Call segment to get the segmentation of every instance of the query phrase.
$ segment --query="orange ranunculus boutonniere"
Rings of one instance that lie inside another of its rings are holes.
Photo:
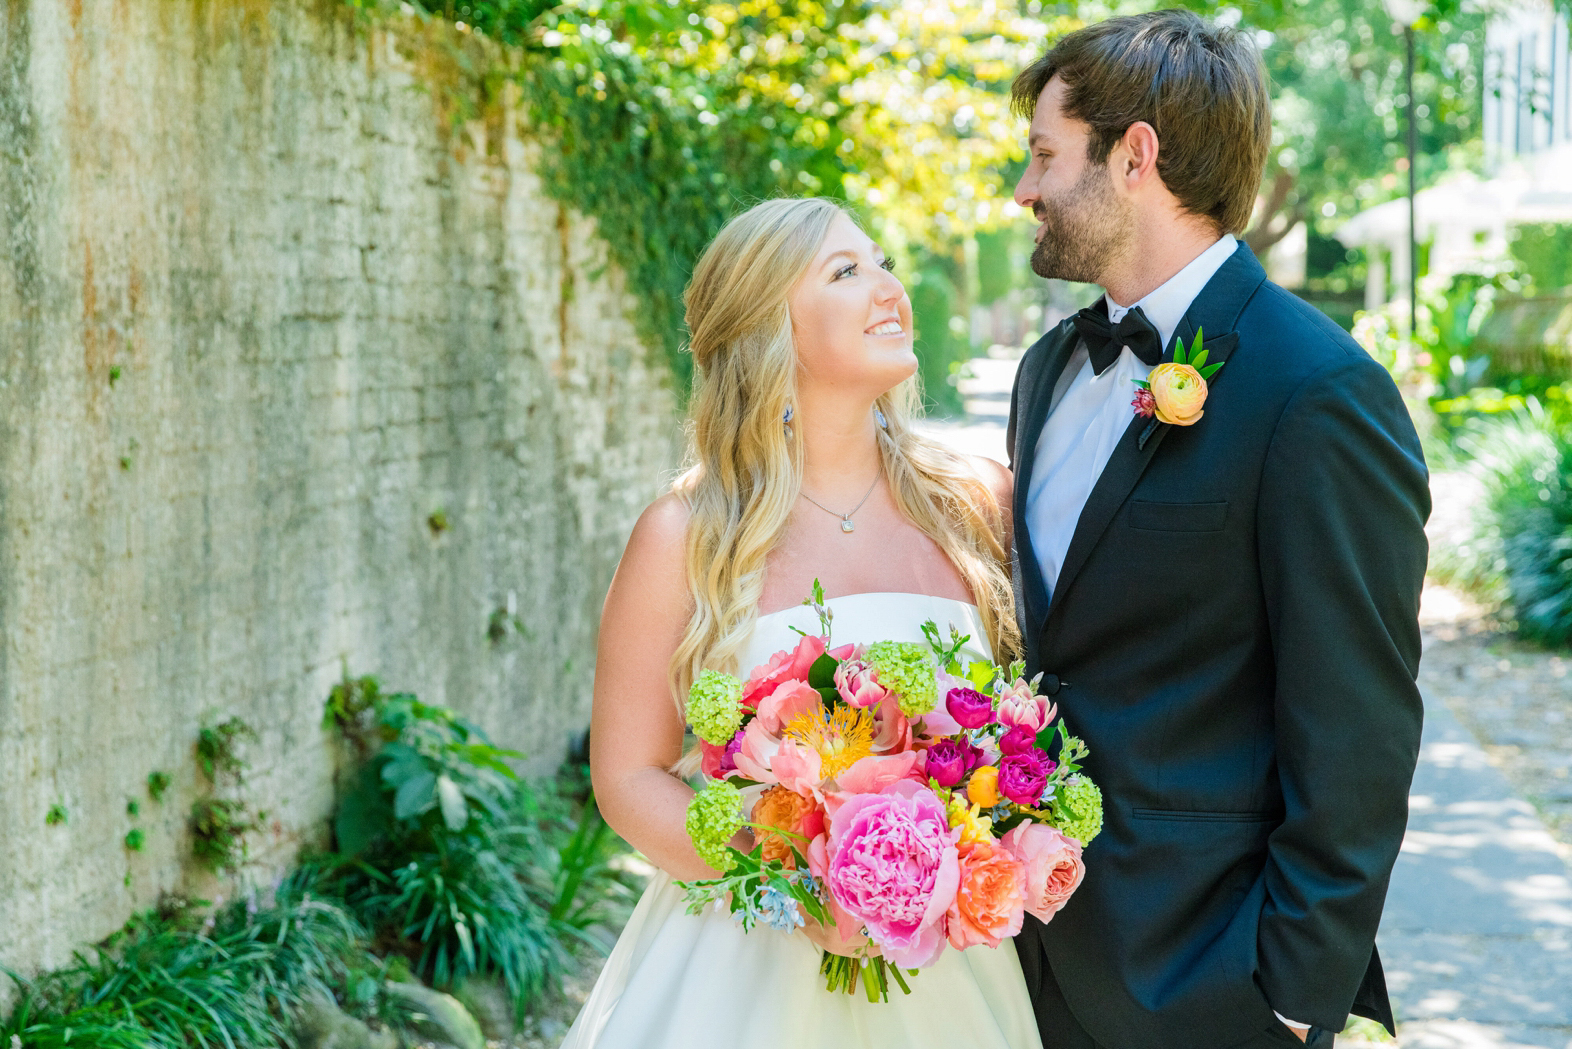
[[[1156,418],[1160,422],[1181,426],[1194,425],[1204,414],[1202,409],[1208,395],[1208,381],[1225,362],[1206,365],[1208,351],[1202,348],[1202,332],[1198,328],[1188,356],[1180,340],[1176,336],[1173,361],[1157,365],[1146,380],[1135,380],[1139,388],[1132,403],[1137,415]]]

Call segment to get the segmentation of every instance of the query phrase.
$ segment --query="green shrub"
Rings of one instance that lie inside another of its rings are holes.
[[[390,949],[407,958],[414,973],[439,987],[453,987],[474,973],[501,976],[520,1018],[537,995],[554,986],[571,963],[567,940],[594,942],[585,931],[597,922],[615,922],[634,885],[612,863],[626,848],[600,818],[587,791],[587,772],[572,761],[560,778],[535,790],[520,781],[508,763],[522,755],[493,745],[483,730],[449,710],[423,703],[408,693],[383,696],[371,679],[361,679],[356,689],[369,698],[360,711],[345,717],[344,689],[337,689],[328,701],[331,720],[351,733],[381,741],[349,778],[334,821],[339,855],[318,860],[315,885],[343,899]]]
[[[303,894],[297,881],[285,881],[270,904],[241,900],[205,916],[200,908],[172,905],[134,919],[120,932],[90,951],[77,953],[72,964],[28,982],[11,974],[22,989],[20,999],[0,1028],[0,1045],[20,1044],[32,1049],[91,1046],[100,1049],[173,1049],[187,1046],[265,1049],[290,1045],[289,1022],[293,1008],[308,998],[354,1002],[357,980],[371,979],[371,996],[359,995],[364,1007],[372,1006],[380,984],[380,964],[364,949],[364,930],[344,908]]]
[[[1475,419],[1457,437],[1458,465],[1480,480],[1486,497],[1472,536],[1456,547],[1436,552],[1436,575],[1500,604],[1521,637],[1547,645],[1572,646],[1572,437],[1556,415],[1531,398],[1521,410]]]

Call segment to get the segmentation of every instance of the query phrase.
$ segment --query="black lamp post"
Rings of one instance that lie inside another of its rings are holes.
[[[1415,199],[1417,190],[1417,141],[1416,104],[1414,87],[1415,47],[1415,27],[1427,11],[1429,5],[1419,0],[1382,0],[1388,15],[1402,28],[1406,51],[1405,74],[1408,192],[1408,293],[1410,309],[1409,341],[1412,347],[1417,342],[1417,232]]]

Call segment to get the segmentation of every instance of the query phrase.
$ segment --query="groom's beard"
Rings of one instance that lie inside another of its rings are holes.
[[[1033,271],[1044,278],[1099,284],[1110,262],[1127,248],[1133,238],[1133,220],[1129,208],[1117,199],[1109,182],[1108,172],[1100,165],[1090,165],[1073,187],[1061,196],[1036,202],[1033,211],[1039,222],[1045,222],[1041,239],[1036,245],[1030,260]]]

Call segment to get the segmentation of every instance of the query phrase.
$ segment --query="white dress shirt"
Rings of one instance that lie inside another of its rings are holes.
[[[1037,444],[1026,515],[1029,537],[1049,594],[1053,592],[1082,510],[1133,415],[1134,380],[1147,378],[1152,369],[1126,348],[1104,373],[1095,376],[1083,343],[1074,350],[1051,395],[1050,413]],[[1236,237],[1227,233],[1164,283],[1136,303],[1158,332],[1165,351],[1169,347],[1182,318],[1201,291],[1236,249]],[[1109,322],[1116,325],[1133,306],[1121,306],[1105,293]],[[1276,1014],[1289,1027],[1305,1031],[1309,1026]]]
[[[1038,440],[1026,510],[1027,531],[1048,592],[1052,593],[1084,505],[1133,416],[1134,379],[1146,379],[1152,369],[1126,348],[1104,373],[1095,376],[1083,343],[1075,349],[1052,394],[1050,413]],[[1167,349],[1184,314],[1214,274],[1235,251],[1236,239],[1227,233],[1167,281],[1133,305],[1140,306]],[[1105,294],[1110,323],[1117,324],[1133,306],[1120,306]]]

